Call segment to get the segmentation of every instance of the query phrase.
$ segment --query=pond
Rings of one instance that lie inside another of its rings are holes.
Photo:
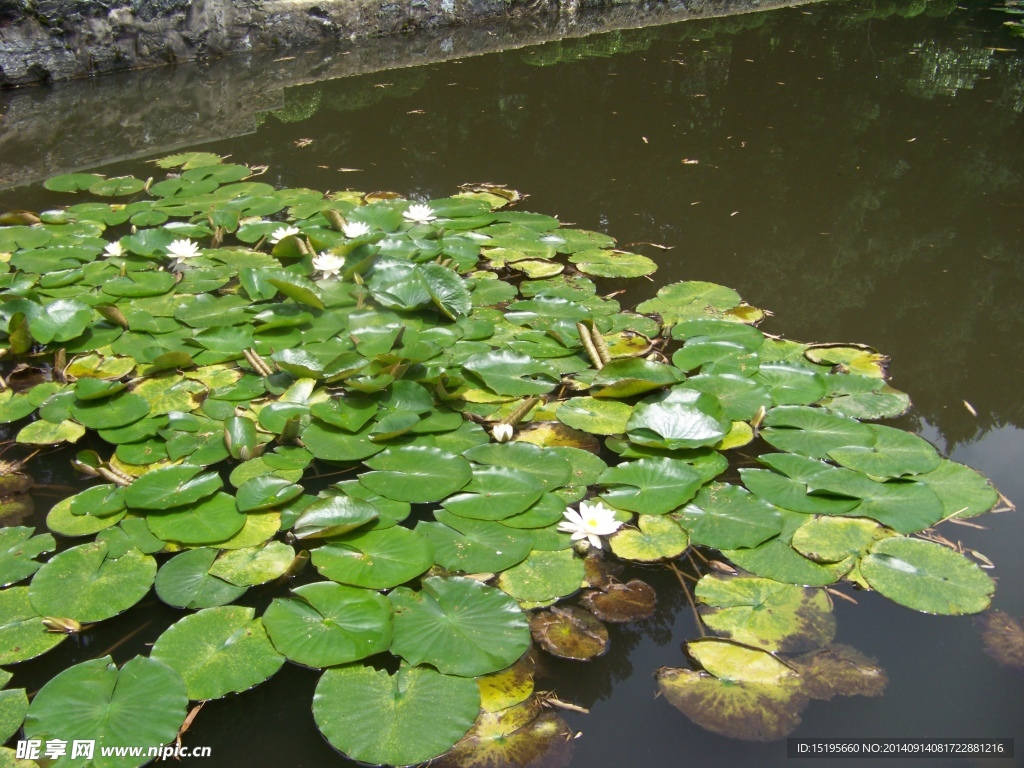
[[[259,182],[321,190],[392,190],[418,200],[446,198],[467,182],[495,182],[530,195],[519,207],[615,237],[621,247],[657,261],[652,280],[601,278],[598,289],[630,309],[673,281],[696,280],[731,286],[749,303],[772,311],[760,330],[800,341],[865,343],[891,357],[891,384],[911,395],[913,410],[887,423],[919,434],[948,456],[985,474],[1011,503],[1024,501],[1024,410],[1019,377],[1024,369],[1024,38],[1003,22],[1017,19],[986,4],[856,0],[622,31],[454,61],[310,83],[284,91],[284,103],[226,131],[240,135],[193,144],[183,135],[175,147],[232,156],[229,161],[269,167]],[[1024,749],[1024,679],[986,655],[977,621],[970,616],[936,616],[909,610],[877,594],[844,587],[834,604],[838,641],[874,658],[890,679],[883,696],[811,701],[793,737],[1005,737]],[[548,660],[537,685],[590,712],[558,711],[572,729],[574,766],[786,765],[786,743],[731,740],[698,727],[657,694],[656,670],[686,665],[682,646],[702,634],[672,572],[662,568],[637,566],[631,571],[656,587],[660,603],[651,620],[611,627],[608,655],[587,663]],[[324,766],[349,764],[323,740],[308,710],[320,672],[289,664],[262,686],[206,705],[187,732],[186,744],[212,746],[213,757],[184,764]],[[111,651],[118,663],[144,653],[180,613],[152,599],[18,668],[13,684],[34,691],[61,669]],[[1016,617],[1024,616],[1024,521],[1010,512],[982,517],[975,526],[944,525],[942,534],[996,563],[994,607]],[[49,505],[81,483],[62,455],[29,468],[41,484],[35,525]],[[48,150],[7,135],[0,140],[0,177],[18,178]],[[35,184],[0,190],[0,209],[41,210],[67,201]],[[200,68],[158,98],[187,125]],[[155,176],[152,153],[87,169],[108,175]],[[78,120],[104,119],[95,84],[69,84],[53,90],[76,88]],[[917,759],[916,765],[1023,765],[1019,757],[1002,759]],[[263,609],[285,587],[242,602]],[[45,111],[49,91],[40,88],[31,98]],[[210,68],[210,78],[228,77],[222,66]],[[906,764],[882,759],[864,765]]]

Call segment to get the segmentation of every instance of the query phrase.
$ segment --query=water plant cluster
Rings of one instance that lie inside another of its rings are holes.
[[[765,334],[755,326],[766,316],[727,287],[703,282],[674,282],[630,311],[599,291],[593,278],[645,277],[657,269],[650,257],[619,250],[611,237],[517,209],[518,192],[484,184],[419,204],[393,194],[277,189],[214,154],[188,153],[157,161],[169,174],[159,182],[71,173],[46,182],[68,204],[40,213],[11,213],[0,228],[0,422],[26,451],[61,445],[89,485],[51,508],[43,532],[20,525],[0,530],[0,665],[18,665],[135,606],[149,592],[183,612],[145,654],[117,666],[109,655],[71,666],[48,681],[29,702],[24,689],[0,690],[0,736],[137,745],[172,742],[185,722],[189,704],[239,693],[261,684],[287,662],[324,670],[311,705],[316,725],[336,750],[366,763],[468,765],[568,761],[571,731],[534,691],[533,664],[539,653],[586,660],[607,650],[609,624],[652,616],[657,596],[647,582],[621,576],[623,566],[670,567],[687,590],[680,558],[711,563],[691,591],[710,636],[688,644],[689,665],[657,671],[657,688],[691,719],[717,732],[749,739],[777,739],[794,729],[810,699],[881,692],[886,676],[869,658],[833,642],[836,626],[826,587],[846,581],[916,610],[944,614],[976,613],[988,607],[995,585],[976,559],[949,546],[934,526],[989,512],[1000,498],[986,479],[909,432],[871,422],[905,413],[910,399],[887,384],[886,358],[857,344],[801,344]],[[5,511],[17,509],[31,466],[10,462],[0,491]],[[302,584],[258,614],[236,600],[289,579]],[[102,764],[134,767],[146,759],[123,757]],[[56,765],[87,765],[66,755]]]

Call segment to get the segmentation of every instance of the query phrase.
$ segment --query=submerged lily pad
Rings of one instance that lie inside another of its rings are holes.
[[[476,684],[472,679],[445,675],[426,667],[411,667],[403,663],[394,675],[358,663],[328,669],[319,680],[313,700],[313,713],[317,726],[331,745],[354,760],[376,764],[407,765],[424,762],[444,753],[463,737],[475,720],[480,708],[480,697]]]
[[[483,713],[464,737],[446,754],[431,764],[439,768],[488,768],[492,766],[517,766],[537,768],[565,768],[572,757],[573,731],[560,717],[551,712],[541,712],[539,705],[532,700],[500,711]]]
[[[837,695],[878,697],[882,695],[888,682],[888,676],[875,659],[869,657],[849,646],[837,644],[818,649],[789,660],[789,662],[800,674],[804,689],[812,699],[827,700]]]
[[[695,598],[707,608],[701,614],[702,620],[713,630],[741,643],[773,652],[794,653],[818,648],[830,643],[835,634],[836,624],[828,598],[822,590],[795,586],[757,577],[737,577],[709,574],[701,578],[694,591]]]
[[[556,606],[550,609],[535,613],[530,620],[530,629],[534,639],[547,651],[553,655],[563,658],[584,661],[598,657],[607,652],[609,644],[608,630],[591,612],[575,606]]]
[[[526,618],[514,600],[504,592],[471,579],[430,577],[423,580],[419,592],[403,587],[390,592],[389,598],[394,608],[394,637],[390,650],[412,664],[429,664],[445,674],[472,677],[507,668],[530,648],[530,633]]]
[[[588,590],[581,595],[581,603],[591,611],[597,618],[610,623],[627,623],[647,619],[653,615],[656,607],[656,592],[649,584],[638,579],[633,579],[625,583],[614,582],[602,585],[600,589]]]
[[[980,615],[976,620],[981,627],[981,636],[986,653],[996,660],[1002,666],[1024,673],[1024,628],[1020,621],[1001,611],[993,610]]]

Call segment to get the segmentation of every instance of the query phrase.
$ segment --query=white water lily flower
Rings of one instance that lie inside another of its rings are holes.
[[[108,256],[113,257],[118,257],[124,254],[124,249],[120,242],[114,242],[108,243],[104,249],[104,253]]]
[[[503,423],[498,423],[493,428],[491,433],[494,440],[499,443],[504,443],[510,441],[515,430],[511,424]]]
[[[363,222],[346,222],[342,227],[342,231],[345,236],[351,239],[370,233],[370,226]]]
[[[285,227],[280,227],[273,231],[270,238],[270,242],[273,244],[277,244],[286,237],[299,234],[300,230],[296,227],[292,226],[283,226]]]
[[[344,264],[344,258],[328,252],[323,252],[313,257],[312,262],[314,269],[321,271],[323,279],[338,277]]]
[[[615,512],[600,502],[595,503],[581,502],[579,506],[579,512],[570,508],[565,510],[564,515],[566,519],[559,524],[558,531],[569,532],[573,541],[587,538],[592,545],[598,549],[603,548],[600,537],[615,533],[623,523],[615,519]]]
[[[190,239],[181,239],[173,240],[166,248],[167,255],[174,259],[174,264],[184,264],[186,260],[199,255],[199,248],[197,244]]]
[[[434,210],[428,206],[423,204],[413,204],[404,212],[404,219],[418,223],[425,223],[436,219]]]

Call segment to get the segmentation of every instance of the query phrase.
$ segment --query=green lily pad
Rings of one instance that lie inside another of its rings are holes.
[[[254,609],[240,606],[223,606],[203,609],[176,622],[157,639],[151,650],[151,658],[162,662],[176,671],[185,681],[189,699],[200,700],[216,699],[231,693],[241,692],[258,685],[277,672],[286,659],[272,647],[260,618],[254,618]]]
[[[493,350],[493,351],[472,356],[463,363],[463,368],[479,377],[486,387],[497,394],[519,397],[531,395],[544,394],[553,390],[559,380],[558,372],[549,364],[511,351]]]
[[[826,395],[825,380],[822,375],[799,365],[784,363],[762,363],[753,378],[768,389],[775,405],[808,405],[816,402]]]
[[[691,281],[673,283],[659,289],[656,298],[645,301],[637,306],[637,311],[643,313],[654,313],[660,315],[665,325],[672,325],[687,320],[715,318],[721,318],[726,311],[737,307],[741,302],[740,296],[733,290],[724,286],[706,282]]]
[[[807,481],[810,491],[822,491],[860,499],[860,503],[850,514],[874,519],[901,533],[911,533],[925,529],[942,519],[944,512],[942,503],[936,494],[926,485],[908,481],[879,482],[852,470],[837,468],[816,474]]]
[[[853,556],[859,556],[864,553],[879,539],[893,535],[893,532],[873,520],[864,518],[826,517],[817,517],[809,520],[793,533],[792,546],[797,552],[817,562],[826,563],[837,563]]]
[[[494,466],[477,466],[472,470],[472,480],[464,487],[463,492],[447,498],[441,505],[451,513],[464,517],[482,520],[500,520],[522,512],[540,499],[544,492],[544,485],[531,474],[523,470]]]
[[[543,603],[573,594],[581,588],[584,577],[584,568],[583,561],[575,557],[571,548],[557,551],[534,551],[521,563],[501,573],[497,583],[500,588],[520,601]]]
[[[639,277],[651,274],[657,270],[657,264],[646,256],[615,250],[603,250],[590,249],[578,251],[570,256],[569,261],[577,266],[578,270],[585,274],[603,277]]]
[[[293,533],[298,539],[334,536],[347,533],[377,519],[380,513],[370,502],[347,495],[339,494],[324,497],[305,507],[292,526]]]
[[[599,398],[623,398],[630,397],[677,383],[684,378],[683,374],[674,367],[638,358],[626,358],[609,362],[595,376],[591,388],[593,395]]]
[[[100,400],[76,401],[71,408],[71,416],[78,423],[89,429],[109,429],[126,426],[140,420],[150,413],[150,403],[145,397],[129,392],[123,391],[108,398]]]
[[[984,476],[967,466],[948,460],[943,459],[937,469],[914,477],[915,481],[928,487],[940,498],[943,506],[943,518],[954,517],[958,519],[973,517],[989,511],[995,506],[999,499],[998,492]]]
[[[835,636],[836,624],[828,598],[822,590],[796,586],[756,577],[740,577],[706,574],[697,584],[693,595],[705,607],[700,614],[704,623],[713,630],[741,643],[773,652],[794,653],[811,650],[827,645]]]
[[[78,338],[86,329],[93,317],[93,310],[89,305],[74,299],[59,299],[45,306],[42,311],[29,318],[29,329],[34,339],[41,344],[48,344],[52,342],[63,342]]]
[[[678,508],[694,497],[703,482],[701,475],[684,461],[666,458],[649,458],[635,461],[624,462],[603,472],[598,481],[602,485],[610,487],[602,493],[602,498],[614,507],[647,515],[661,515]]]
[[[612,552],[622,559],[640,562],[655,562],[660,560],[678,557],[686,550],[690,542],[687,532],[672,518],[661,516],[640,514],[638,521],[638,529],[624,528],[610,537],[609,542]]]
[[[694,543],[719,549],[730,549],[754,547],[780,533],[783,526],[782,516],[772,505],[737,486],[723,483],[713,483],[699,490],[696,499],[682,510],[680,521]]]
[[[122,512],[127,507],[124,500],[125,492],[125,487],[112,484],[103,484],[97,486],[93,486],[71,497],[70,504],[72,514],[79,515],[91,514],[100,517],[104,517]]]
[[[762,438],[772,446],[782,451],[817,458],[826,458],[831,450],[848,446],[872,447],[876,436],[869,426],[850,418],[828,413],[821,409],[796,406],[783,406],[769,411],[764,423],[767,427],[761,431]]]
[[[574,466],[557,452],[561,449],[547,449],[525,442],[488,443],[465,450],[464,457],[477,464],[503,467],[525,471],[542,484],[548,492],[571,482],[574,470]],[[573,456],[580,452],[574,450]]]
[[[302,494],[303,488],[283,478],[272,475],[265,475],[251,478],[240,485],[236,493],[236,506],[239,512],[255,512],[282,507]]]
[[[294,597],[276,598],[266,610],[263,619],[268,634],[275,647],[292,661],[311,667],[325,667],[348,663],[388,650],[392,640],[392,608],[387,598],[373,591],[326,582],[303,585],[293,590]]]
[[[15,441],[22,444],[37,445],[57,445],[64,442],[75,443],[85,435],[85,427],[71,420],[65,420],[58,423],[52,423],[41,419],[27,425],[20,430]]]
[[[373,492],[392,500],[419,503],[426,503],[440,501],[469,483],[473,475],[470,463],[466,459],[436,448],[410,446],[388,449],[364,462],[373,471],[364,473],[359,478],[361,484]]]
[[[211,548],[199,548],[179,553],[160,567],[155,580],[155,589],[158,597],[167,604],[179,608],[200,609],[230,604],[246,592],[246,587],[238,587],[212,575],[209,571],[217,557],[219,550]]]
[[[402,586],[388,594],[394,610],[394,636],[390,651],[413,665],[429,664],[445,674],[474,677],[507,668],[530,648],[530,632],[527,620],[513,598],[501,591],[472,579],[430,577],[423,580],[420,592]]]
[[[154,511],[147,515],[147,524],[154,535],[166,541],[175,541],[183,544],[200,545],[217,543],[229,538],[240,531],[246,522],[246,514],[237,511],[233,497],[223,492],[218,492],[213,495],[196,502],[161,512]]]
[[[363,460],[384,450],[386,446],[371,440],[372,424],[366,424],[355,432],[326,424],[322,424],[314,420],[302,431],[301,440],[306,449],[317,458],[329,461],[348,462]]]
[[[173,741],[185,719],[188,702],[184,683],[178,673],[165,664],[151,658],[135,657],[118,669],[109,655],[77,664],[62,671],[44,685],[34,697],[25,720],[25,738],[48,742],[54,738],[69,743],[78,740],[93,740],[102,745],[161,745]],[[140,756],[96,756],[94,760],[60,760],[67,765],[94,765],[106,768],[133,768],[151,761],[144,751]]]
[[[58,645],[68,637],[66,634],[49,632],[43,623],[43,618],[32,605],[29,598],[29,587],[11,587],[0,591],[0,664],[13,664],[37,657]]]
[[[437,522],[420,521],[414,529],[433,545],[435,562],[449,570],[470,573],[498,573],[523,561],[532,552],[533,538],[523,531],[511,530],[500,522],[463,518],[441,509],[434,512]]]
[[[271,541],[264,545],[237,549],[223,552],[209,568],[209,575],[223,580],[238,587],[247,587],[265,583],[283,575],[295,559],[295,551],[291,546],[277,541]]]
[[[810,495],[806,483],[769,470],[741,468],[739,474],[744,484],[752,493],[777,507],[806,514],[834,515],[847,513],[857,507],[860,502],[856,499],[822,495]],[[822,465],[822,469],[827,469],[826,465]]]
[[[554,656],[581,661],[597,658],[607,652],[609,645],[609,636],[607,628],[590,612],[576,606],[557,606],[535,613],[530,619],[530,629],[533,637],[539,645]]]
[[[734,564],[755,575],[781,582],[805,586],[823,586],[835,583],[850,571],[854,564],[853,558],[846,558],[834,563],[819,563],[804,556],[785,541],[777,537],[752,548],[722,550],[722,554]]]
[[[48,533],[33,536],[34,528],[17,526],[7,528],[0,528],[0,587],[5,587],[27,578],[36,572],[42,565],[34,559],[42,553],[55,551],[56,543],[52,535]]]
[[[375,764],[408,765],[424,762],[444,753],[463,737],[475,720],[480,708],[480,696],[475,682],[470,679],[445,675],[425,667],[413,667],[403,664],[394,675],[368,666],[352,664],[326,670],[318,683],[313,702],[313,713],[317,726],[331,745],[354,760]]]
[[[434,561],[433,548],[427,539],[414,531],[403,527],[395,527],[377,531],[356,532],[332,539],[329,543],[314,550],[312,554],[312,563],[323,576],[340,583],[372,589],[388,589],[404,583],[426,571]]]
[[[633,411],[632,406],[613,400],[600,400],[589,396],[571,399],[561,404],[556,411],[557,418],[568,426],[594,434],[609,435],[623,433]]]
[[[846,468],[879,478],[894,478],[906,475],[916,475],[933,471],[939,467],[941,459],[933,446],[918,436],[900,429],[878,425],[868,425],[876,437],[872,447],[848,446],[834,449],[827,452],[830,458]]]
[[[709,319],[685,320],[674,325],[671,332],[671,338],[679,340],[694,340],[725,341],[738,344],[750,351],[756,351],[764,342],[764,335],[754,327],[745,324],[732,321]]]
[[[771,394],[765,386],[751,379],[734,374],[701,374],[687,379],[683,386],[715,396],[721,405],[724,417],[731,420],[748,420],[754,417],[761,407],[768,408],[772,406]],[[722,323],[731,327],[750,328],[736,323]]]
[[[61,536],[74,537],[91,535],[117,524],[124,516],[127,510],[105,517],[98,517],[90,515],[74,515],[71,511],[71,503],[73,496],[60,501],[52,507],[46,518],[47,528],[52,532]]]
[[[32,605],[41,615],[71,618],[83,623],[101,621],[125,611],[144,597],[152,585],[156,574],[156,564],[153,558],[133,548],[116,559],[107,558],[108,548],[104,541],[80,545],[64,551],[50,559],[35,575],[29,588]]]
[[[0,690],[0,739],[9,740],[21,727],[29,707],[29,703],[25,689]]]
[[[730,430],[731,422],[725,419],[717,400],[713,396],[691,390],[677,389],[664,401],[638,405],[627,424],[629,439],[642,445],[671,449],[695,448],[719,442]]]
[[[860,562],[861,575],[871,587],[897,603],[922,612],[952,615],[979,613],[989,606],[995,586],[991,578],[976,564],[954,551],[934,542],[904,537],[889,537],[876,542]]]

